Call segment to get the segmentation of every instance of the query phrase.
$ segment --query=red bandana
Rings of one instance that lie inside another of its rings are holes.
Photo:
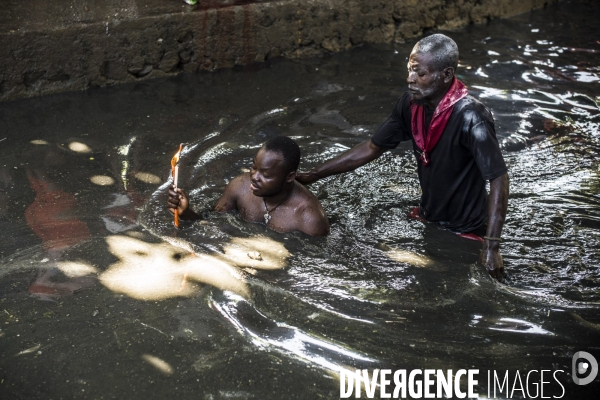
[[[454,104],[468,95],[468,91],[465,85],[455,77],[449,90],[436,108],[430,123],[429,130],[426,136],[425,131],[425,115],[424,106],[419,106],[411,102],[411,124],[413,136],[418,148],[422,150],[420,159],[426,167],[431,161],[428,155],[433,149],[441,137],[453,111]]]

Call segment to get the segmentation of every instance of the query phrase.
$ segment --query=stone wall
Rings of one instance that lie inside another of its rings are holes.
[[[77,90],[203,70],[212,70],[259,62],[275,57],[305,57],[327,52],[338,52],[363,43],[401,42],[422,35],[424,28],[451,29],[496,18],[509,16],[540,8],[561,0],[296,0],[264,1],[255,3],[208,9],[187,9],[183,12],[169,13],[117,20],[83,22],[56,27],[47,24],[37,29],[16,29],[0,33],[0,100],[9,100],[70,90]]]

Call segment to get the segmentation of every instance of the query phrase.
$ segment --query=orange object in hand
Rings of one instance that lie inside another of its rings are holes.
[[[178,181],[178,173],[179,167],[178,165],[180,154],[182,150],[183,144],[180,144],[179,149],[175,155],[173,157],[171,161],[171,169],[174,189],[177,189]],[[176,208],[174,211],[174,224],[178,229],[179,227],[179,216],[178,211]]]

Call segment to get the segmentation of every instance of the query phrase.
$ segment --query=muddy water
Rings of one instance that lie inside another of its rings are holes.
[[[405,217],[408,209],[420,200],[415,162],[407,144],[351,174],[330,178],[311,186],[330,217],[331,236],[318,239],[295,233],[279,234],[241,220],[237,215],[211,213],[211,205],[230,179],[245,170],[262,142],[278,133],[294,137],[303,149],[302,169],[311,167],[370,137],[403,91],[407,56],[413,44],[364,47],[329,57],[297,61],[278,61],[255,67],[3,104],[0,108],[0,235],[0,393],[3,398],[219,398],[298,399],[339,398],[338,369],[480,369],[478,392],[487,394],[487,370],[509,371],[511,388],[517,371],[556,370],[566,398],[588,398],[598,390],[598,379],[587,387],[573,384],[570,362],[575,351],[588,351],[600,359],[599,269],[600,212],[598,160],[600,145],[598,7],[569,1],[543,11],[450,33],[461,49],[460,79],[493,111],[511,179],[509,211],[502,247],[508,277],[505,285],[495,284],[475,262],[480,245]],[[163,207],[171,157],[180,142],[187,143],[180,164],[179,184],[190,191],[196,209],[204,214],[205,220],[176,230]],[[561,396],[562,388],[549,374],[544,395]]]

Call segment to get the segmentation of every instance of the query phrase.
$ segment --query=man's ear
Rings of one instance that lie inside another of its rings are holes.
[[[289,173],[286,178],[286,182],[288,182],[289,183],[294,181],[296,177],[296,171],[293,171]]]
[[[455,72],[453,67],[447,67],[447,68],[443,70],[444,82],[446,83],[450,83],[453,79],[455,75]]]

